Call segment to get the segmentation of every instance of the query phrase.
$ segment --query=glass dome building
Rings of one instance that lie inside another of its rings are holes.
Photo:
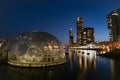
[[[13,38],[9,41],[8,42],[4,48],[6,50],[8,50],[8,64],[15,66],[28,67],[41,67],[52,66],[62,64],[66,62],[65,56],[65,52],[60,42],[57,38],[50,34],[46,32],[36,31],[38,32],[29,32],[20,34]]]

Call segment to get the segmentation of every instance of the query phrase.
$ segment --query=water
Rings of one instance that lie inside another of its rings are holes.
[[[96,56],[96,51],[90,51],[92,50],[86,51],[87,50],[83,50],[81,51],[76,51],[78,52],[71,51],[70,50],[69,55],[66,56],[67,61],[66,64],[61,65],[52,67],[44,68],[23,68],[13,67],[7,64],[1,63],[0,64],[0,80],[120,80],[120,60],[116,60],[110,59],[104,57]],[[89,53],[91,54],[88,54]]]

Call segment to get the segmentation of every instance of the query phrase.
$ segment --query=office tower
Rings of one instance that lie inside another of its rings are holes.
[[[69,31],[69,42],[70,46],[73,46],[74,42],[73,31],[71,28]]]
[[[91,27],[87,27],[83,29],[83,45],[94,43],[94,28]]]
[[[83,37],[82,33],[83,35],[84,22],[82,18],[80,17],[78,17],[76,21],[76,26],[77,38],[77,45],[79,46],[83,44]]]
[[[108,15],[107,16],[107,22],[109,33],[109,40],[112,41],[116,42],[120,42],[120,9],[118,9],[113,11]]]

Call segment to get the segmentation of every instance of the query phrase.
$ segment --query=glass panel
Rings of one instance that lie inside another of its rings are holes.
[[[41,56],[39,49],[38,49],[34,47],[32,48],[30,48],[28,52],[29,56],[33,56],[33,55],[37,57],[37,56]]]
[[[24,43],[25,44],[21,44],[18,49],[19,54],[20,56],[25,54],[28,48],[28,46]]]

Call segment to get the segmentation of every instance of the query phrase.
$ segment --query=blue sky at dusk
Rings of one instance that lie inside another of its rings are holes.
[[[74,38],[76,41],[76,18],[79,16],[83,18],[84,20],[84,26],[87,27],[93,27],[95,31],[95,40],[98,41],[105,40],[109,40],[108,30],[107,27],[106,16],[113,10],[120,8],[120,0],[78,0],[1,0],[0,3],[0,37],[7,37],[9,38],[23,32],[29,32],[34,30],[38,30],[48,32],[52,34],[58,38],[61,42],[65,43],[69,41],[69,37],[68,32],[70,28],[72,28],[74,32]]]

